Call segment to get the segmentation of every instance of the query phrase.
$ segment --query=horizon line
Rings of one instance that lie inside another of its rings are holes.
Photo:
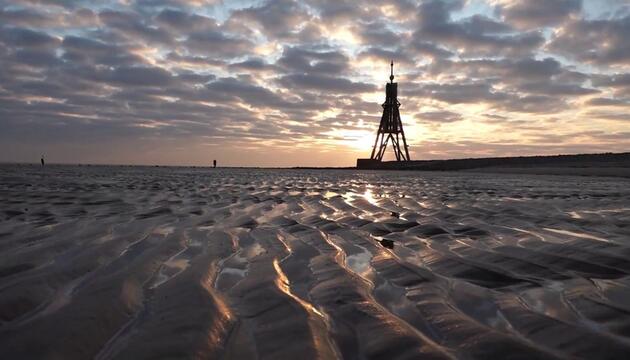
[[[530,155],[508,156],[496,156],[476,157],[416,160],[402,161],[391,160],[387,161],[382,161],[383,163],[390,162],[429,162],[482,159],[500,159],[523,158],[550,157],[597,155],[630,155],[630,150],[629,151],[615,152],[579,153],[544,155]],[[84,163],[62,162],[46,162],[45,166],[54,165],[79,166],[120,166],[131,167],[135,166],[140,167],[176,167],[199,168],[214,168],[212,164],[206,165],[191,165],[159,164],[138,164],[106,163]],[[228,165],[224,166],[218,166],[215,168],[267,169],[356,169],[356,166],[303,166],[299,165],[291,166],[251,166]],[[38,162],[0,161],[0,165],[30,165],[43,166]]]

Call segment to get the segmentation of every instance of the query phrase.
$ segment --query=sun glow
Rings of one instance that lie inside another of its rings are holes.
[[[336,135],[343,138],[342,143],[346,146],[348,146],[358,150],[368,150],[372,149],[373,144],[374,140],[374,134],[368,130],[362,129],[360,130],[345,130],[339,131]]]

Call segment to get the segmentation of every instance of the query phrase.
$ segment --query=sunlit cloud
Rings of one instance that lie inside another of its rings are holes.
[[[413,159],[629,150],[630,92],[630,9],[618,0],[598,5],[589,0],[520,1],[506,0],[393,1],[386,4],[372,1],[278,0],[226,2],[197,0],[123,1],[70,1],[48,2],[17,0],[0,10],[0,161],[32,161],[44,153],[54,162],[204,164],[218,157],[223,165],[291,166],[348,166],[370,153],[382,111],[390,60],[394,60],[402,118]]]

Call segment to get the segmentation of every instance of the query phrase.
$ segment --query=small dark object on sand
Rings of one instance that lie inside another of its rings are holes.
[[[384,239],[379,241],[382,246],[389,249],[393,249],[394,247],[394,242],[392,240]]]

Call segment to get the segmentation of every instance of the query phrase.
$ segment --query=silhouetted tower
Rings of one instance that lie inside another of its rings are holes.
[[[391,139],[397,161],[409,161],[410,158],[399,111],[400,104],[397,99],[397,83],[393,82],[394,78],[393,69],[393,61],[391,61],[391,68],[390,83],[386,83],[386,101],[382,105],[383,109],[383,113],[375,142],[371,156],[372,160],[382,161],[388,142]]]

